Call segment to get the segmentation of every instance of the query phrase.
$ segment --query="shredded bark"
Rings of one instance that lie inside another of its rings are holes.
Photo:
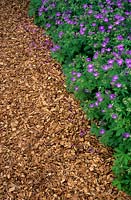
[[[97,139],[90,134],[90,125],[83,112],[80,107],[79,102],[74,99],[73,95],[67,93],[61,66],[54,60],[50,57],[50,50],[52,43],[43,30],[32,23],[34,19],[30,19],[27,15],[28,2],[15,0],[0,0],[0,71],[1,69],[0,78],[0,100],[1,104],[0,113],[0,200],[93,200],[130,200],[131,198],[124,193],[117,190],[111,183],[113,179],[113,175],[111,169],[113,163],[112,150],[101,145]]]

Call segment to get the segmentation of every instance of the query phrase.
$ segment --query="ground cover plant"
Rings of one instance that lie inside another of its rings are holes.
[[[131,195],[131,0],[107,0],[103,1],[85,0],[82,1],[78,0],[60,0],[62,1],[54,0],[31,0],[29,8],[29,16],[33,16],[36,24],[44,28],[49,35],[53,42],[53,47],[51,48],[52,56],[60,62],[63,68],[63,72],[66,77],[67,91],[74,93],[75,97],[80,100],[81,106],[86,113],[88,118],[91,122],[91,132],[97,136],[102,143],[115,149],[115,160],[113,170],[115,177],[113,184],[130,195]]]

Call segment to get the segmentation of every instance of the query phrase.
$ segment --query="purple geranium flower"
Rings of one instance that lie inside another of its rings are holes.
[[[96,97],[101,97],[101,93],[99,92],[97,92],[96,95]]]
[[[106,71],[110,68],[109,67],[108,65],[104,65],[103,67],[102,65],[102,69],[105,71]]]
[[[93,74],[95,77],[99,76],[99,74],[96,70]]]
[[[111,105],[110,103],[108,106],[109,109],[113,107],[112,103]]]
[[[61,38],[64,33],[65,32],[60,31],[59,34],[59,38]]]
[[[121,66],[123,63],[123,59],[117,59],[116,61],[119,66]]]
[[[89,15],[93,13],[93,10],[89,10],[88,13]]]
[[[118,80],[118,75],[114,75],[112,78],[112,82],[116,82],[114,81]]]
[[[117,39],[121,41],[122,39],[123,41],[123,36],[122,35],[118,35],[117,38]]]
[[[100,129],[99,133],[102,135],[103,134],[105,134],[105,130],[104,129]]]
[[[79,78],[80,78],[82,74],[79,72],[77,74],[78,79]]]
[[[110,20],[108,18],[104,18],[104,22],[108,22]]]
[[[105,27],[104,26],[100,26],[99,29],[100,32],[104,32],[105,31]]]
[[[108,29],[112,29],[113,27],[113,25],[109,25],[108,28]]]
[[[109,96],[111,100],[115,99],[116,97],[116,95],[114,94],[110,94]]]
[[[77,86],[75,86],[74,90],[75,88],[75,91],[78,91],[79,87]]]
[[[108,62],[108,64],[113,64],[114,62],[114,60],[113,59],[109,59]]]
[[[76,80],[75,76],[74,78],[73,76],[71,79],[72,82],[75,82]]]
[[[118,115],[116,114],[112,114],[112,119],[117,119],[118,117]]]
[[[124,132],[122,136],[125,138],[129,138],[130,137],[130,133],[126,132],[125,133]]]
[[[48,28],[52,27],[51,26],[51,24],[47,23],[46,26]]]
[[[97,100],[99,101],[97,102],[102,102],[103,100],[102,96],[101,98],[100,96]]]
[[[72,75],[76,75],[77,73],[74,71],[72,71]]]
[[[121,83],[117,83],[115,84],[117,88],[121,88],[122,86],[122,84]]]
[[[88,68],[87,72],[88,71],[90,73],[94,71],[94,69],[92,68]]]
[[[124,50],[124,46],[125,45],[121,44],[117,46],[117,48],[119,51],[123,51]]]
[[[80,30],[80,34],[83,35],[84,35],[84,34],[86,30],[85,26],[83,29],[81,26]]]
[[[89,107],[92,108],[94,107],[94,104],[90,104]]]
[[[88,66],[88,70],[89,69],[94,67],[93,64],[89,64]]]
[[[93,57],[95,59],[97,59],[99,54],[97,50],[97,53],[96,51]]]
[[[97,107],[99,106],[99,102],[97,100],[95,103],[96,108]]]
[[[92,23],[93,28],[95,25],[96,27],[96,23]]]
[[[105,53],[105,48],[102,48],[101,51],[102,54]]]
[[[84,4],[83,7],[85,9],[89,6],[86,4]]]
[[[91,61],[91,58],[86,58],[86,61],[89,62]]]

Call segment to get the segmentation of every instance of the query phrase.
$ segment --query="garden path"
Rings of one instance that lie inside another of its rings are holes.
[[[52,44],[41,28],[36,27],[33,23],[33,20],[28,18],[27,13],[28,4],[26,1],[10,0],[1,0],[0,3],[0,86],[0,105],[1,103],[0,114],[0,200],[78,200],[76,199],[85,200],[126,200],[131,199],[122,192],[118,192],[116,188],[112,187],[111,183],[113,176],[111,172],[111,168],[113,159],[111,150],[102,146],[95,138],[89,134],[89,124],[79,106],[79,102],[75,101],[72,95],[67,93],[64,83],[64,77],[61,71],[60,65],[50,57],[50,48]]]

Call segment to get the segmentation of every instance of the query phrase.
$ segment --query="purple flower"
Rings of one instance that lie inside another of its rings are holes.
[[[47,23],[46,26],[48,28],[52,27],[51,26],[51,24]]]
[[[107,43],[105,41],[102,43],[102,47],[106,47]]]
[[[98,19],[103,19],[103,15],[99,13],[95,15],[95,18]]]
[[[112,29],[113,27],[113,25],[109,25],[108,28],[108,29]]]
[[[116,95],[114,94],[110,94],[109,96],[111,100],[115,99],[116,97]]]
[[[126,59],[125,61],[128,68],[131,68],[131,59]]]
[[[127,59],[125,60],[126,64],[131,64],[131,59]]]
[[[122,86],[122,84],[121,83],[117,83],[115,84],[117,88],[123,87]]]
[[[108,64],[113,64],[114,62],[114,60],[113,59],[109,59],[108,62]]]
[[[53,52],[54,52],[60,49],[60,46],[56,45],[50,50]]]
[[[101,12],[102,13],[106,14],[107,13],[109,12],[105,9],[102,9]]]
[[[78,72],[77,75],[78,78],[80,78],[82,74]]]
[[[131,64],[128,64],[127,67],[130,68],[131,68]]]
[[[113,107],[112,103],[111,105],[110,103],[108,106],[109,109]]]
[[[86,30],[85,26],[84,28],[80,28],[80,34],[83,35],[84,35],[84,34]]]
[[[99,106],[99,102],[97,100],[95,103],[96,108],[97,107]]]
[[[90,9],[88,12],[89,15],[93,13],[92,9],[91,11]]]
[[[78,91],[79,87],[77,86],[75,86],[74,90],[75,88],[75,91]]]
[[[117,46],[117,48],[119,51],[123,51],[124,50],[124,46],[125,45],[121,44]]]
[[[88,70],[89,69],[94,67],[93,64],[89,64],[88,66]]]
[[[114,81],[118,80],[118,75],[114,75],[112,78],[112,82],[116,82]]]
[[[80,27],[83,27],[85,25],[82,23],[81,22]]]
[[[105,71],[107,71],[109,68],[109,66],[107,65],[105,65],[101,68]]]
[[[72,75],[76,75],[77,73],[74,71],[72,71]]]
[[[74,78],[73,76],[71,79],[72,82],[75,82],[76,80],[75,76]]]
[[[96,27],[96,23],[92,23],[93,28],[95,25]]]
[[[54,3],[50,4],[50,6],[54,8],[55,6],[56,8],[56,4]]]
[[[117,119],[118,117],[118,115],[116,114],[112,114],[112,119]]]
[[[93,74],[95,77],[99,76],[99,74],[96,70]]]
[[[84,4],[83,7],[85,9],[88,7],[87,4]]]
[[[117,21],[113,24],[118,25],[120,24],[120,21]]]
[[[119,57],[118,53],[114,52],[111,53],[117,58]]]
[[[123,59],[117,59],[116,61],[120,67],[123,63]]]
[[[61,16],[61,14],[62,13],[58,12],[56,14],[57,17]]]
[[[64,33],[65,32],[60,31],[59,34],[59,38],[61,38]]]
[[[96,52],[93,57],[95,59],[97,59],[99,54],[100,53]]]
[[[94,69],[93,68],[89,68],[87,71],[90,73],[94,71]]]
[[[105,30],[104,26],[100,26],[99,29],[99,31],[104,32]]]
[[[110,20],[108,18],[104,18],[104,22],[108,22]]]
[[[44,11],[44,6],[41,6],[38,10],[38,15],[41,16],[43,11]]]
[[[102,129],[98,132],[102,135],[103,134],[105,134],[105,130],[103,129]]]
[[[97,92],[96,95],[96,97],[101,97],[101,93],[99,92]]]
[[[97,100],[99,101],[97,102],[102,102],[103,100],[102,96],[101,98],[100,96]]]
[[[91,61],[91,58],[86,58],[86,61],[89,62]]]
[[[118,35],[117,38],[117,39],[121,41],[122,39],[123,41],[123,36],[122,35]]]
[[[110,39],[109,37],[106,37],[104,41],[108,43]]]
[[[90,104],[89,107],[92,108],[94,107],[94,104]]]
[[[127,53],[125,54],[131,55],[131,50],[129,50],[125,52]]]
[[[130,137],[130,133],[126,132],[125,133],[124,132],[122,136],[125,138],[129,138]]]
[[[111,48],[107,48],[106,51],[109,52],[111,51]]]

